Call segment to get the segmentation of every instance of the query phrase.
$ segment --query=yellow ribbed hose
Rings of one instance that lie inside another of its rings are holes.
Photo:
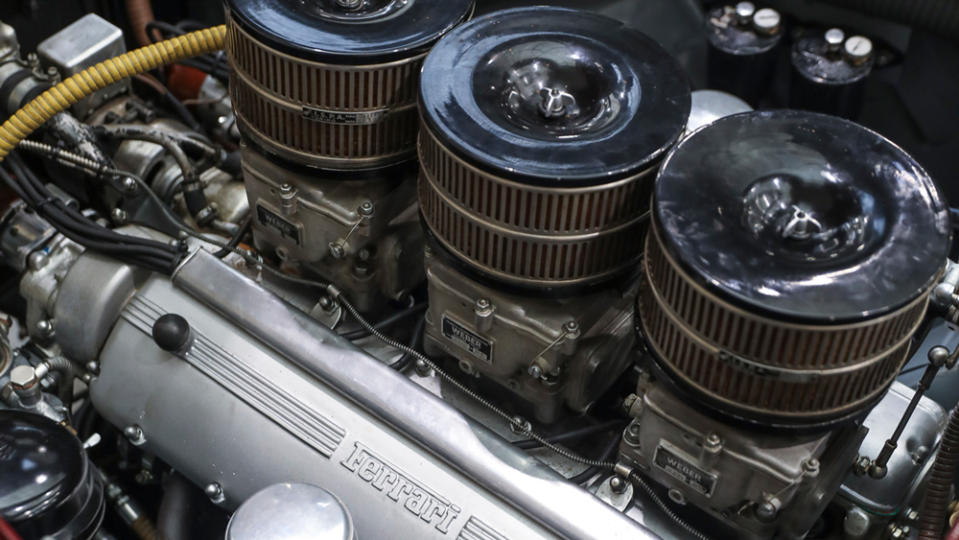
[[[226,32],[225,24],[192,32],[140,48],[101,62],[74,75],[44,92],[19,110],[0,126],[0,162],[12,151],[18,143],[27,137],[54,115],[65,110],[81,99],[120,80],[155,69],[159,66],[177,62],[184,59],[218,50],[223,48]]]

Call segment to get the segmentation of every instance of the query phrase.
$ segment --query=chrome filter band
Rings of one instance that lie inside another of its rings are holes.
[[[417,126],[416,100],[419,74],[425,53],[387,63],[355,66],[336,65],[300,59],[265,45],[228,18],[227,50],[231,68],[231,97],[242,132],[262,147],[284,158],[312,166],[336,168],[364,168],[392,163],[413,156]]]
[[[544,187],[516,182],[482,171],[460,159],[438,141],[427,125],[420,132],[419,156],[420,160],[419,198],[421,211],[433,235],[452,253],[482,274],[517,285],[558,286],[595,282],[634,265],[640,253],[641,243],[637,241],[645,230],[645,214],[655,167],[611,183],[579,188]]]
[[[761,316],[743,310],[706,290],[685,272],[663,247],[655,219],[646,241],[645,282],[638,300],[638,310],[647,343],[663,367],[683,384],[708,397],[722,408],[752,418],[758,415],[790,422],[815,423],[850,415],[877,398],[896,377],[908,351],[910,338],[923,318],[929,291],[922,292],[913,301],[893,312],[854,324],[838,325],[798,324]]]

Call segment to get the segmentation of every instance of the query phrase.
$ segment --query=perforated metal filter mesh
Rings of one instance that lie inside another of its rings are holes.
[[[909,349],[909,341],[925,312],[929,294],[924,293],[911,303],[889,314],[852,324],[836,325],[804,325],[777,320],[743,310],[706,290],[682,269],[665,250],[654,222],[647,239],[644,262],[645,282],[638,301],[638,309],[645,338],[663,366],[686,385],[740,414],[814,422],[850,415],[876,398],[897,375]]]
[[[528,285],[556,285],[595,282],[635,264],[640,254],[644,220],[655,167],[640,174],[606,184],[581,188],[554,188],[529,185],[484,172],[463,161],[437,140],[425,124],[421,129],[419,149],[420,162],[419,197],[421,210],[428,226],[441,243],[461,259],[486,274],[505,281]]]
[[[425,54],[386,64],[363,66],[341,66],[301,60],[260,43],[231,21],[228,25],[227,50],[231,66],[231,98],[242,129],[262,145],[284,157],[311,165],[356,168],[388,164],[411,156],[415,150],[417,123],[416,102],[419,74]],[[370,113],[384,116],[371,123],[354,123],[358,117],[349,113]],[[319,114],[329,117],[325,122],[317,119]],[[344,113],[340,118],[331,118],[337,113]]]

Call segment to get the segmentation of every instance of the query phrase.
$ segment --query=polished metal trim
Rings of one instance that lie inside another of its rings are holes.
[[[215,311],[310,374],[330,385],[355,403],[407,435],[411,440],[485,487],[505,502],[562,537],[587,538],[597,537],[596,523],[601,523],[603,537],[649,539],[657,537],[646,528],[606,505],[578,486],[568,483],[536,459],[523,453],[489,430],[469,421],[448,404],[370,356],[348,341],[299,311],[203,250],[196,250],[177,269],[172,278],[174,285]]]
[[[227,351],[215,342],[196,329],[191,329],[193,340],[192,348],[183,355],[184,360],[221,385],[246,403],[327,458],[331,457],[346,436],[346,431],[331,420],[297,400],[256,370],[254,366]],[[147,336],[151,336],[153,325],[158,318],[165,314],[159,306],[140,294],[132,298],[120,316]]]

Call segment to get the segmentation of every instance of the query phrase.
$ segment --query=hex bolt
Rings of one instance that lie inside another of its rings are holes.
[[[818,459],[814,458],[808,458],[802,462],[801,466],[804,474],[808,476],[814,476],[818,475],[820,469],[820,465]]]
[[[221,485],[216,482],[211,482],[204,487],[204,492],[211,501],[215,504],[222,503],[225,499],[225,495]]]
[[[569,321],[564,324],[563,329],[569,339],[570,336],[574,338],[579,336],[579,324],[575,321]]]
[[[494,308],[490,300],[486,298],[480,298],[475,301],[474,305],[475,325],[478,331],[483,332],[487,332],[492,328]]]
[[[640,424],[635,419],[626,428],[623,435],[624,442],[629,445],[635,447],[640,445]]]
[[[858,507],[852,507],[846,514],[843,521],[843,531],[848,538],[855,539],[864,538],[868,532],[871,525],[872,520],[868,513]]]
[[[146,439],[142,428],[136,424],[132,424],[125,427],[123,431],[124,435],[132,445],[139,446],[145,443]]]
[[[716,433],[710,433],[705,439],[705,446],[710,449],[717,449],[721,446],[722,442],[720,436]]]
[[[625,492],[628,486],[628,482],[623,478],[617,475],[615,475],[610,478],[609,483],[610,488],[613,493],[621,494]]]
[[[371,217],[374,213],[374,204],[370,201],[365,201],[359,206],[358,210],[359,214],[364,217]]]
[[[11,370],[10,375],[10,384],[17,395],[22,405],[26,407],[31,407],[39,403],[42,397],[40,389],[39,380],[36,371],[32,366],[26,365],[19,365]]]

